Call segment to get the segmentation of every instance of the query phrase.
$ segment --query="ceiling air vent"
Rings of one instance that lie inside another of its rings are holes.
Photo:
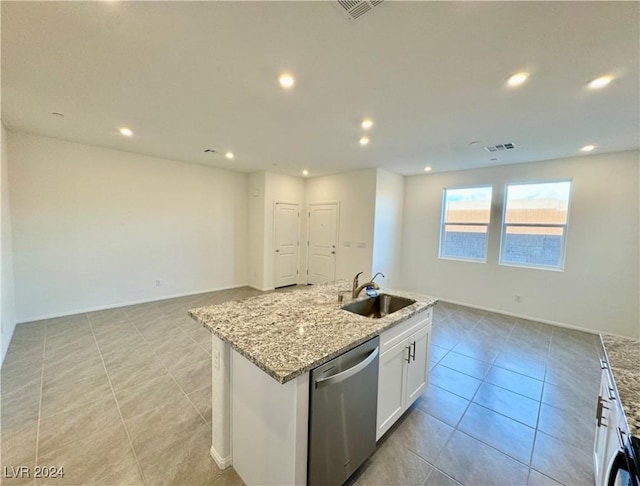
[[[486,146],[484,147],[487,151],[492,153],[507,150],[511,150],[516,148],[515,144],[511,143],[507,143],[503,144],[500,144],[492,146]]]
[[[349,20],[355,20],[384,2],[384,0],[337,0],[340,10],[345,14]]]

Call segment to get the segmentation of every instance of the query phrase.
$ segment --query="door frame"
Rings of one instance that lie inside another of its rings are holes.
[[[301,252],[300,247],[301,223],[300,212],[304,203],[282,200],[274,200],[272,217],[273,221],[272,236],[272,242],[271,251],[274,255],[273,260],[273,270],[272,274],[273,282],[272,288],[275,288],[276,283],[277,269],[275,253],[276,247],[276,212],[278,204],[283,204],[294,205],[298,207],[297,230],[297,248],[296,271],[297,273],[296,284],[301,283],[300,274]]]
[[[305,265],[304,279],[304,283],[308,285],[309,254],[310,230],[310,214],[311,206],[320,205],[336,205],[336,226],[335,230],[336,244],[336,251],[334,261],[334,278],[336,274],[335,268],[337,267],[338,254],[340,237],[340,200],[332,200],[334,201],[314,202],[310,202],[306,204],[307,213],[306,226],[306,239],[307,243],[305,252],[306,252],[304,261]]]

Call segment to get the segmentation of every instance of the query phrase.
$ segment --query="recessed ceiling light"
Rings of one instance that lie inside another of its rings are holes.
[[[364,118],[361,123],[361,127],[366,130],[370,129],[373,125],[373,120],[372,120],[369,118]]]
[[[528,79],[529,75],[529,73],[525,72],[519,72],[512,75],[507,78],[507,84],[510,86],[517,86],[522,84]]]
[[[284,73],[279,76],[279,82],[282,87],[286,89],[290,89],[295,84],[295,80],[293,76],[292,75],[287,73]]]
[[[600,77],[599,77],[592,80],[588,83],[588,87],[592,89],[598,89],[607,86],[614,78],[613,76],[609,75],[605,75]]]
[[[225,157],[228,159],[232,159],[234,158],[234,154],[231,152],[229,151],[225,153]]]
[[[122,135],[129,137],[133,135],[133,133],[131,129],[127,128],[120,128],[119,131]]]
[[[426,166],[424,169],[425,172],[430,172],[432,169],[432,167],[430,166]]]
[[[307,170],[303,170],[302,172],[303,176],[307,176],[309,173],[309,171]]]
[[[359,141],[360,145],[364,146],[368,144],[370,140],[369,139],[368,137],[361,137]]]
[[[583,147],[580,150],[584,152],[589,152],[595,149],[595,146],[593,145],[587,145]]]

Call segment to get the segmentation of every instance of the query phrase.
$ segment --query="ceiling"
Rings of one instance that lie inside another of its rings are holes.
[[[241,171],[267,170],[297,175],[307,168],[311,176],[377,166],[403,175],[418,174],[429,164],[434,172],[578,156],[583,145],[597,145],[591,154],[636,149],[640,145],[639,2],[386,2],[354,21],[348,20],[336,2],[2,2],[2,121],[9,128],[88,144]],[[599,91],[586,88],[588,81],[606,72],[615,76],[613,83]],[[515,89],[507,86],[504,79],[516,71],[529,71],[530,80]],[[357,142],[364,131],[359,124],[363,117],[374,118],[367,147]],[[276,78],[286,70],[297,78],[292,90],[281,89]],[[483,146],[514,142],[515,150],[489,154]],[[123,125],[135,133],[128,139],[117,131]],[[222,156],[228,149],[237,155],[233,161]],[[209,147],[223,153],[214,155],[202,152]]]

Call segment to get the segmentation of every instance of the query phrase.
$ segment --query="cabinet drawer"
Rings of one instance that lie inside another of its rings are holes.
[[[431,323],[432,315],[432,307],[430,307],[425,311],[421,312],[413,316],[409,319],[381,333],[380,338],[380,353],[383,353],[408,337],[418,329]]]

